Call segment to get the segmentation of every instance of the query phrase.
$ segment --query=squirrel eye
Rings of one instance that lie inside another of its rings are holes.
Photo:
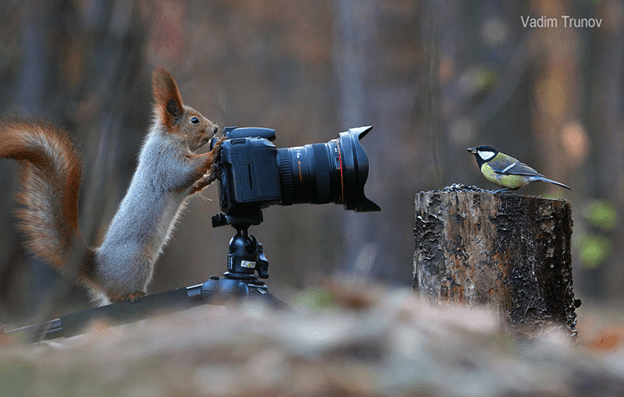
[[[198,124],[200,122],[198,118],[196,117],[192,117],[190,120],[191,123],[194,124]]]

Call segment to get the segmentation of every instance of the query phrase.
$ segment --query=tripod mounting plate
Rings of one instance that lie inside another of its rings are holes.
[[[213,227],[217,227],[227,225],[231,225],[237,229],[242,228],[246,229],[252,225],[259,225],[263,220],[262,212],[259,210],[250,214],[240,215],[232,215],[221,213],[216,214],[211,218]]]

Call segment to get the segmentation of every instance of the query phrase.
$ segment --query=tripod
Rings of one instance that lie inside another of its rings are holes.
[[[36,340],[51,339],[74,336],[83,333],[87,325],[94,320],[101,320],[112,325],[118,325],[137,321],[161,314],[184,310],[197,306],[207,304],[224,305],[244,299],[260,299],[277,308],[287,308],[285,303],[269,293],[268,287],[261,279],[269,278],[268,269],[269,263],[264,254],[262,246],[254,236],[248,233],[248,228],[252,225],[259,225],[262,221],[262,214],[260,210],[250,215],[238,216],[219,214],[212,217],[213,227],[231,225],[236,229],[236,233],[229,242],[227,264],[228,271],[221,276],[211,276],[205,283],[146,296],[135,302],[122,302],[70,314],[43,323],[30,325],[4,331],[8,334],[22,336]]]

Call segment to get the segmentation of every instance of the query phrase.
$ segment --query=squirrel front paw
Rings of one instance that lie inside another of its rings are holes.
[[[210,161],[214,163],[214,162],[219,154],[221,149],[222,143],[228,138],[224,135],[222,135],[217,141],[208,154],[209,156]]]
[[[219,139],[215,144],[215,145],[211,151],[216,151],[215,155],[216,154],[220,151],[222,143],[228,138],[224,135],[222,135]]]
[[[190,194],[193,194],[199,192],[216,180],[218,175],[217,164],[216,160],[221,149],[222,142],[226,140],[226,136],[221,136],[214,146],[211,151],[200,156],[206,156],[206,162],[205,164],[208,168],[207,172],[194,182],[191,189]]]
[[[216,164],[213,164],[210,170],[193,184],[190,194],[196,193],[202,190],[213,182],[217,179]]]

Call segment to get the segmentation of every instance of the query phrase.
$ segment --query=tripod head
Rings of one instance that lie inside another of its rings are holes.
[[[269,277],[268,270],[268,261],[264,254],[262,244],[252,235],[248,234],[248,228],[252,225],[258,225],[263,221],[262,212],[259,210],[245,214],[237,215],[229,215],[220,213],[212,217],[212,223],[214,227],[229,225],[235,228],[236,234],[231,238],[228,248],[227,267],[228,271],[224,273],[224,277],[230,279],[236,279],[262,285],[258,278],[265,279]]]
[[[206,299],[212,303],[229,300],[235,298],[261,296],[276,306],[283,306],[283,302],[272,296],[264,282],[259,280],[269,278],[268,267],[269,263],[264,253],[262,244],[252,235],[248,233],[248,228],[252,225],[259,225],[263,219],[261,210],[258,208],[232,214],[220,213],[212,217],[213,228],[230,224],[237,232],[231,239],[228,247],[227,270],[222,277],[213,276],[201,286],[202,294]]]

